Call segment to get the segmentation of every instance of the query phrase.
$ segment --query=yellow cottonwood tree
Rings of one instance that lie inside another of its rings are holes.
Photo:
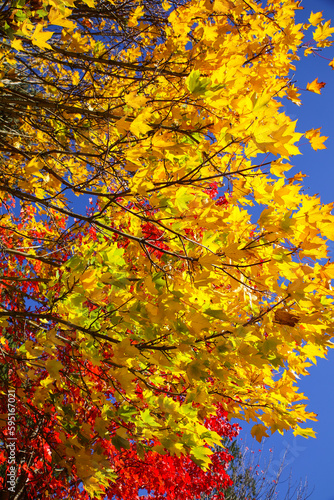
[[[2,11],[0,72],[1,158],[0,164],[1,218],[1,363],[11,363],[10,376],[18,388],[23,410],[45,421],[51,418],[58,433],[52,444],[52,463],[81,479],[90,495],[100,495],[117,476],[117,466],[106,458],[107,444],[121,448],[136,444],[138,450],[190,455],[201,467],[209,467],[212,446],[220,443],[221,436],[204,425],[220,404],[231,417],[255,422],[252,433],[260,440],[269,430],[313,436],[313,430],[300,425],[316,416],[307,411],[295,380],[331,348],[334,264],[328,260],[326,239],[334,239],[333,207],[302,191],[302,174],[286,177],[304,135],[315,149],[325,148],[319,129],[296,133],[296,125],[281,108],[285,98],[299,105],[301,96],[291,77],[297,59],[328,46],[334,29],[317,14],[312,14],[307,25],[295,24],[294,15],[299,6],[294,0],[271,0],[264,6],[254,0],[146,1],[43,0],[26,4],[18,0]],[[307,89],[320,94],[322,85],[316,79]],[[315,44],[303,43],[306,30]],[[257,205],[265,207],[253,223]]]

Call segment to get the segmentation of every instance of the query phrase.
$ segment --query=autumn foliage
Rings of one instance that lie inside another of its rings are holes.
[[[7,476],[7,388],[16,390],[17,460],[16,498],[135,498],[142,487],[155,499],[187,499],[231,484],[225,470],[231,457],[227,452],[212,453],[213,447],[236,435],[238,429],[229,423],[230,418],[255,422],[252,433],[259,440],[269,432],[293,430],[295,434],[315,435],[304,423],[316,417],[307,410],[296,381],[331,346],[334,266],[327,258],[327,239],[334,239],[333,207],[302,191],[302,174],[286,177],[303,136],[315,150],[325,148],[319,127],[302,133],[281,108],[286,98],[299,106],[302,93],[291,79],[296,60],[331,45],[332,27],[316,12],[305,25],[295,24],[294,17],[299,5],[293,0],[269,0],[267,6],[253,0],[178,1],[132,0],[7,0],[0,11],[1,54],[0,63],[0,185],[1,201],[0,324],[2,477]],[[320,94],[325,82],[310,81],[306,90]],[[305,31],[314,42],[304,42]]]

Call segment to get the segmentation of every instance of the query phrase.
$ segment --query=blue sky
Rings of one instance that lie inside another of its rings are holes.
[[[291,470],[294,482],[307,477],[310,492],[314,490],[309,500],[334,500],[334,356],[334,348],[328,354],[327,360],[321,359],[316,366],[309,369],[310,375],[299,380],[300,391],[308,397],[308,409],[318,414],[318,422],[310,422],[317,435],[317,439],[296,437],[291,432],[281,436],[276,433],[264,442],[263,458],[270,457],[269,449],[273,450],[273,469],[277,466],[286,450],[286,478]],[[322,90],[321,96],[310,92],[301,92],[303,105],[299,107],[290,103],[285,106],[285,111],[293,120],[298,119],[297,131],[303,132],[312,128],[322,127],[321,134],[329,137],[326,142],[327,150],[313,151],[304,139],[300,140],[300,149],[303,154],[294,158],[291,162],[295,167],[290,172],[296,173],[300,171],[309,176],[303,180],[308,194],[319,194],[322,203],[330,203],[334,200],[334,71],[327,65],[334,57],[334,46],[320,53],[320,55],[329,59],[328,61],[318,56],[309,56],[296,64],[295,78],[298,88],[305,89],[308,82],[312,82],[317,77],[320,82],[326,82],[326,86]],[[302,0],[303,10],[297,13],[298,22],[307,22],[310,13],[322,11],[325,20],[331,19],[334,26],[334,0]],[[247,446],[257,454],[260,446],[250,435],[250,425],[243,425],[244,429],[240,436]],[[278,500],[283,500],[286,488],[283,484],[278,495]],[[330,244],[332,260],[334,259],[334,243]]]

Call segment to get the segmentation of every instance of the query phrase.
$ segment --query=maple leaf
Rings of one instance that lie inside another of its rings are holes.
[[[319,94],[321,94],[320,89],[321,91],[321,88],[325,87],[326,83],[322,82],[318,82],[318,78],[316,78],[313,82],[309,83],[307,83],[307,90]]]
[[[152,129],[152,127],[147,123],[148,121],[151,117],[151,113],[149,109],[146,109],[141,113],[131,122],[130,126],[130,130],[134,135],[138,137],[142,135],[144,135]]]
[[[295,326],[298,322],[299,321],[298,317],[297,317],[290,313],[281,309],[279,309],[275,311],[275,321],[279,323],[284,325]]]
[[[323,23],[319,24],[313,34],[313,39],[321,45],[327,38],[331,37],[332,33],[334,32],[334,28],[330,28],[330,21],[326,21],[323,25]]]
[[[316,26],[323,20],[322,13],[323,12],[320,12],[314,13],[312,11],[309,20],[309,21],[312,26]]]
[[[22,41],[18,39],[14,39],[16,40],[13,40],[12,45],[13,48],[18,51],[22,51],[23,49]]]
[[[135,91],[131,92],[127,95],[125,97],[125,102],[130,106],[136,109],[143,107],[146,103],[147,102],[147,98],[143,95],[137,95]]]
[[[265,437],[269,437],[269,436],[266,431],[267,431],[267,428],[262,424],[256,424],[258,425],[254,425],[251,430],[251,435],[256,438],[258,442],[261,442],[264,436]]]
[[[305,135],[306,138],[309,139],[311,145],[314,150],[325,149],[326,149],[326,146],[322,143],[329,138],[325,136],[322,136],[321,138],[320,134],[321,128],[317,128],[319,129],[312,129],[306,132]]]
[[[52,51],[52,46],[46,42],[52,37],[53,33],[52,31],[43,31],[43,26],[40,22],[36,27],[34,32],[31,38],[32,43],[38,47],[42,49],[51,49]]]
[[[315,438],[316,437],[316,433],[314,432],[312,428],[306,428],[304,429],[299,427],[293,431],[293,433],[295,436],[299,435],[304,437],[307,438],[311,437]]]
[[[144,9],[142,5],[138,6],[132,14],[129,20],[128,25],[129,26],[136,26],[138,23],[138,19],[143,15],[144,11]]]
[[[48,15],[49,21],[51,25],[53,24],[55,25],[64,27],[69,28],[73,30],[75,28],[75,24],[67,18],[71,13],[71,9],[64,9],[63,12],[54,7],[52,7]]]

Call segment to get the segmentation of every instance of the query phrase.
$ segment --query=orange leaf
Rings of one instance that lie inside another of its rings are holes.
[[[256,438],[258,442],[261,442],[262,438],[265,437],[269,437],[269,436],[266,431],[268,429],[262,424],[256,424],[258,425],[254,425],[251,430],[251,435]]]
[[[326,147],[323,143],[324,141],[328,139],[328,137],[324,136],[320,137],[320,132],[321,128],[317,128],[319,129],[312,129],[306,132],[305,135],[306,138],[309,139],[311,145],[314,150],[322,149],[326,149]]]
[[[318,82],[318,78],[316,78],[312,83],[308,83],[307,86],[307,90],[318,94],[322,93],[320,91],[321,88],[325,87],[326,83],[324,82]]]

